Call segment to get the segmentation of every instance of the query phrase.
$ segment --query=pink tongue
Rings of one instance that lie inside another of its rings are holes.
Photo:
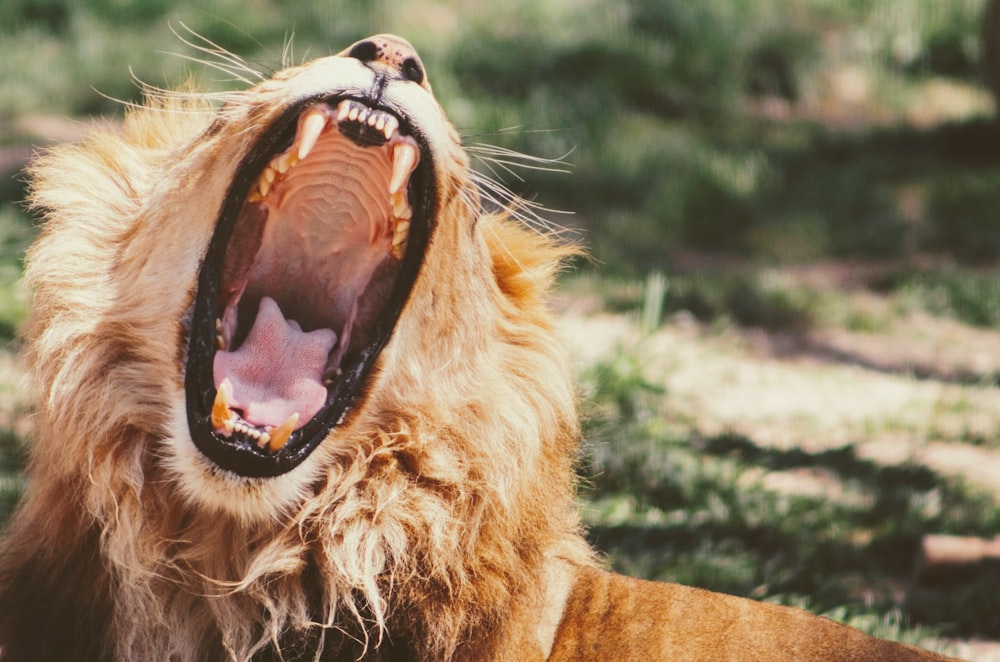
[[[299,428],[309,421],[323,406],[328,392],[322,383],[322,375],[330,353],[337,341],[337,336],[331,329],[319,329],[307,333],[294,321],[285,319],[275,301],[268,297],[263,297],[253,326],[243,344],[233,352],[217,351],[213,363],[214,380],[216,388],[228,377],[232,386],[231,409],[242,410],[242,419],[258,427],[279,426],[295,413],[299,414]]]

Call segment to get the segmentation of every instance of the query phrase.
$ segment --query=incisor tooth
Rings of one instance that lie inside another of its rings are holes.
[[[212,409],[211,416],[211,423],[214,431],[223,433],[228,436],[232,434],[236,421],[236,415],[229,407],[228,403],[232,395],[232,386],[229,379],[225,378],[219,385]]]
[[[287,442],[294,429],[300,415],[296,412],[291,415],[286,421],[277,427],[270,430],[269,435],[268,447],[270,452],[274,453],[280,450]]]
[[[297,152],[298,159],[303,160],[312,150],[326,125],[326,117],[320,110],[313,110],[308,112],[306,116],[303,120]]]
[[[338,122],[341,121],[347,117],[350,111],[351,105],[350,101],[344,100],[338,105],[337,120]]]
[[[398,121],[393,116],[385,116],[385,127],[379,129],[382,130],[386,140],[390,140],[398,129],[399,125]]]
[[[393,159],[392,174],[389,187],[390,196],[401,190],[410,173],[416,164],[418,157],[417,149],[409,143],[405,142],[401,142],[396,144],[393,150]]]

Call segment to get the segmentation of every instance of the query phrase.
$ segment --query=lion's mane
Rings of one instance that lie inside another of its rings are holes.
[[[182,376],[186,325],[198,265],[212,229],[206,212],[225,191],[246,127],[257,100],[231,100],[221,113],[232,119],[221,130],[212,122],[219,112],[195,96],[170,95],[129,111],[123,129],[107,126],[76,146],[62,146],[37,159],[32,169],[32,205],[45,216],[43,234],[28,256],[26,277],[34,297],[26,332],[29,370],[38,406],[30,464],[31,481],[8,537],[0,567],[0,592],[23,603],[36,591],[56,612],[78,608],[85,593],[94,635],[81,634],[95,655],[137,660],[199,661],[222,649],[235,661],[261,654],[291,658],[323,649],[353,659],[403,647],[419,659],[487,659],[509,636],[510,614],[527,614],[547,598],[536,589],[545,556],[557,555],[591,564],[573,509],[573,459],[578,435],[574,393],[567,363],[545,308],[546,289],[569,248],[506,217],[482,213],[461,149],[438,155],[441,206],[419,279],[366,392],[348,422],[314,453],[303,480],[281,489],[216,477],[202,485],[179,476],[178,457],[193,452],[185,418]],[[40,629],[26,617],[8,626]]]

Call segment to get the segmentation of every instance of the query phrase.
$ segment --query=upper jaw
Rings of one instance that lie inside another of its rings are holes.
[[[185,380],[190,435],[200,451],[222,469],[247,477],[276,476],[299,465],[360,399],[367,386],[367,377],[390,336],[419,270],[437,204],[431,153],[418,128],[405,116],[356,97],[325,97],[307,99],[286,110],[259,139],[234,175],[200,274],[190,333]],[[283,341],[267,340],[277,333]]]

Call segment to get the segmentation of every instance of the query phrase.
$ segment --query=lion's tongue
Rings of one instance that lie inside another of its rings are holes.
[[[240,410],[245,421],[259,428],[276,427],[288,421],[292,415],[298,414],[299,428],[310,420],[324,405],[327,393],[321,379],[330,353],[337,341],[335,331],[323,328],[304,333],[295,321],[285,319],[275,301],[268,297],[262,297],[258,315],[245,341],[234,352],[216,351],[213,367],[216,389],[227,379],[231,387],[230,410]]]

